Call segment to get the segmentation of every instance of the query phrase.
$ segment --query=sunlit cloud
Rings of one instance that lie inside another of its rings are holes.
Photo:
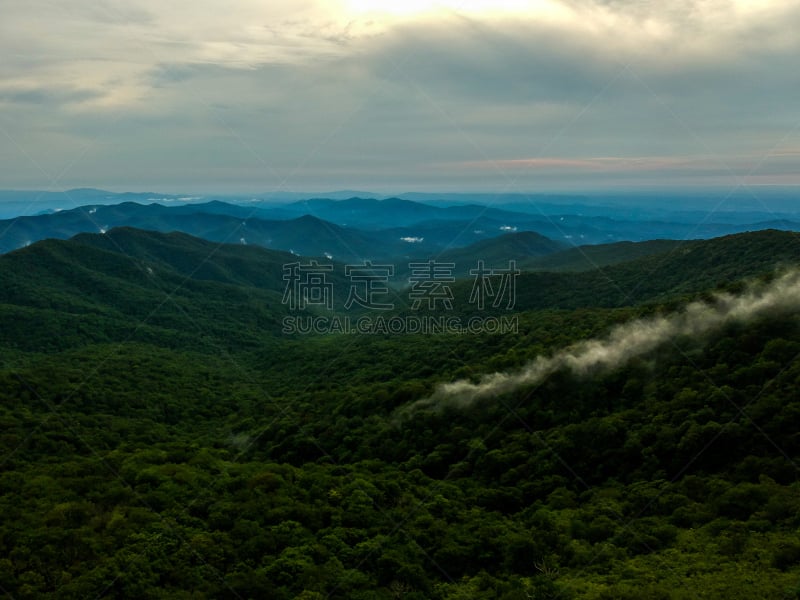
[[[543,19],[563,18],[569,16],[572,12],[567,4],[552,0],[408,0],[400,3],[390,0],[344,0],[342,7],[346,14],[350,14],[356,17],[369,17],[378,18],[383,17],[426,18],[434,17],[443,13],[469,15],[487,18],[495,18],[511,15]]]
[[[487,161],[472,161],[462,164],[463,168],[470,169],[478,168],[491,169],[499,168],[512,170],[521,169],[564,169],[572,171],[655,171],[664,169],[687,168],[707,168],[707,159],[695,157],[688,158],[674,157],[595,157],[586,159],[550,157],[546,158],[533,158]]]
[[[615,172],[718,177],[722,184],[734,175],[781,178],[797,170],[797,130],[800,114],[792,101],[800,92],[796,61],[800,46],[800,5],[777,1],[677,0],[656,4],[621,0],[459,0],[390,2],[359,0],[239,0],[222,7],[213,1],[98,0],[63,3],[0,1],[0,126],[15,143],[0,150],[0,178],[5,187],[41,185],[41,171],[62,173],[65,184],[183,188],[188,191],[237,185],[256,191],[274,186],[367,188],[399,192],[422,185],[473,186],[475,177],[498,176],[484,185],[502,185],[508,172],[520,186],[539,187],[542,174],[604,177]]]

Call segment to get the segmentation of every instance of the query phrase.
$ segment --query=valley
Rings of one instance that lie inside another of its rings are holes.
[[[313,259],[277,250],[126,227],[38,242],[0,256],[0,404],[3,432],[0,586],[14,597],[399,598],[694,598],[699,588],[711,598],[793,597],[800,572],[797,427],[800,338],[796,305],[692,336],[683,334],[587,377],[558,367],[545,377],[466,405],[425,403],[445,384],[518,371],[534,360],[607,335],[618,325],[680,311],[686,304],[769,284],[800,261],[800,241],[794,233],[769,230],[687,242],[659,241],[570,248],[531,234],[505,234],[433,258],[461,263],[515,257],[524,267],[516,280],[516,305],[478,308],[468,301],[474,280],[465,270],[453,274],[451,315],[515,317],[517,333],[329,335],[285,333],[281,326],[287,316],[376,316],[366,307],[345,308],[346,265],[335,261],[326,281],[336,293],[331,306],[291,307],[286,301],[285,265]],[[415,310],[400,271],[385,318],[441,314],[442,304]]]

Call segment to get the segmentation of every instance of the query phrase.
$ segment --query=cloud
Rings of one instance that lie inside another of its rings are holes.
[[[745,156],[729,156],[722,160],[716,157],[699,155],[687,156],[668,156],[594,157],[580,158],[558,157],[542,157],[511,159],[491,159],[450,164],[450,168],[471,172],[493,172],[499,170],[512,177],[518,174],[565,179],[584,177],[615,177],[623,179],[699,177],[723,179],[730,176],[731,172],[737,173],[756,184],[759,178],[776,180],[781,177],[786,184],[800,185],[800,176],[797,172],[799,154],[789,151],[777,150],[769,153],[766,161],[764,155],[756,154]]]
[[[46,104],[59,106],[80,103],[101,97],[102,93],[96,90],[63,88],[59,89],[50,89],[42,87],[22,89],[8,88],[4,89],[0,88],[0,103],[27,104],[42,105]]]
[[[539,356],[517,372],[498,372],[484,376],[478,383],[462,380],[440,385],[431,397],[418,401],[402,409],[400,414],[406,417],[421,409],[439,410],[446,407],[463,408],[526,388],[534,387],[556,371],[567,370],[579,377],[587,377],[623,366],[633,358],[644,355],[679,337],[692,337],[699,340],[729,323],[745,323],[764,316],[772,316],[800,310],[800,271],[789,271],[767,285],[753,285],[741,295],[719,294],[711,303],[695,302],[688,305],[681,311],[667,316],[635,320],[616,327],[604,338],[585,340],[549,356]]]
[[[404,11],[368,10],[348,1],[239,0],[223,7],[210,0],[162,3],[154,0],[52,3],[35,0],[25,3],[1,1],[0,125],[26,152],[7,148],[0,163],[0,177],[11,186],[41,186],[41,174],[31,160],[48,172],[65,172],[64,185],[129,186],[192,191],[236,185],[255,191],[276,187],[370,187],[378,191],[403,191],[416,187],[504,188],[510,182],[527,190],[558,184],[590,187],[595,183],[733,181],[726,164],[747,170],[779,145],[796,146],[798,70],[800,6],[782,2],[709,0],[654,3],[590,0],[504,2],[506,10],[490,10],[488,2],[407,2]],[[780,166],[774,180],[790,177],[796,162],[767,160]],[[628,162],[615,172],[604,156]],[[85,160],[74,162],[76,148],[87,148]],[[464,169],[469,163],[493,165],[490,169]],[[758,172],[769,183],[770,166]],[[694,166],[716,163],[716,171]]]

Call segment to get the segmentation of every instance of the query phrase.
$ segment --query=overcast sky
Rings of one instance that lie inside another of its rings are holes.
[[[800,2],[793,0],[664,0],[446,0],[442,1],[180,0],[0,0],[0,188],[61,189],[81,186],[171,192],[254,192],[354,189],[391,193],[411,191],[567,191],[669,187],[799,185],[800,175]]]

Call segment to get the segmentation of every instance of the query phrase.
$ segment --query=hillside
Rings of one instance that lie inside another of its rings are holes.
[[[535,232],[528,231],[505,234],[488,240],[482,240],[464,248],[450,249],[438,255],[437,260],[459,264],[469,264],[473,267],[476,260],[483,260],[487,266],[507,266],[510,260],[521,262],[532,257],[540,257],[550,255],[567,247],[564,243],[554,241]]]
[[[90,234],[80,234],[71,239],[76,243],[126,255],[136,260],[152,264],[159,263],[173,269],[181,275],[195,279],[260,288],[279,292],[283,291],[283,265],[299,260],[298,257],[287,252],[269,250],[256,246],[221,244],[177,232],[165,233],[146,231],[126,227],[113,229],[104,235]]]
[[[696,295],[701,292],[727,286],[740,279],[758,276],[800,262],[800,237],[792,232],[767,230],[733,235],[714,239],[688,242],[673,246],[670,250],[596,269],[579,272],[522,272],[517,281],[517,310],[529,310],[550,308],[571,309],[586,307],[619,307],[643,303],[665,302],[675,298]],[[467,298],[473,282],[465,281],[453,287],[454,296]]]
[[[584,245],[540,256],[534,256],[518,263],[521,269],[531,271],[587,271],[670,251],[688,243],[675,240],[650,240],[642,242],[619,242],[608,244]]]
[[[167,207],[158,204],[144,205],[129,202],[117,205],[86,207],[45,215],[26,217],[0,222],[0,227],[4,232],[0,239],[0,252],[11,251],[42,239],[66,239],[81,233],[97,233],[123,226],[162,232],[178,231],[208,240],[223,243],[253,244],[303,255],[321,256],[326,253],[338,256],[343,260],[359,260],[362,256],[369,257],[375,253],[385,256],[392,253],[391,249],[384,251],[379,239],[356,230],[346,229],[310,216],[297,217],[289,220],[270,220],[227,214],[227,212],[241,213],[243,208],[225,204],[223,212],[220,202],[210,206],[211,212],[203,212],[206,207],[187,206]],[[398,251],[404,247],[399,240],[395,243]]]
[[[282,207],[243,206],[217,201],[166,206],[155,203],[144,205],[129,201],[111,205],[91,205],[53,213],[0,220],[0,253],[12,251],[43,239],[66,239],[81,233],[97,233],[120,227],[129,227],[166,233],[176,231],[215,242],[249,244],[309,256],[331,256],[340,261],[384,260],[405,256],[411,251],[438,253],[448,246],[461,246],[500,235],[502,223],[480,218],[472,222],[454,219],[428,221],[404,228],[389,220],[386,228],[378,231],[357,229],[346,224],[345,218],[340,225],[303,212],[293,205]],[[343,209],[340,202],[326,200],[323,205],[336,204],[335,214],[341,217]]]
[[[283,265],[298,258],[291,255],[262,249],[231,245],[220,245],[181,234],[162,234],[120,228],[105,235],[83,234],[69,241],[47,240],[0,257],[0,278],[4,283],[0,291],[0,336],[3,346],[28,350],[59,350],[91,342],[146,341],[172,347],[207,345],[204,336],[227,344],[231,339],[250,344],[265,333],[279,331],[282,317],[288,313],[281,300],[285,284],[282,280]]]
[[[703,295],[719,286],[742,290],[742,277],[771,276],[777,267],[800,264],[795,236],[773,230],[711,240],[588,273],[530,273],[520,276],[516,333],[329,335],[282,334],[281,265],[293,255],[240,245],[220,245],[178,233],[163,234],[124,228],[62,241],[48,240],[0,257],[0,438],[0,587],[10,597],[236,598],[433,599],[621,598],[798,598],[800,504],[798,500],[800,340],[796,306],[716,328],[702,336],[684,335],[602,370],[556,370],[543,379],[509,388],[479,402],[430,403],[440,384],[500,371],[508,374],[584,339],[605,339],[612,327],[647,314],[678,309],[681,297]],[[599,284],[611,273],[621,284],[643,286],[627,297]],[[558,304],[572,292],[580,309],[566,311]]]
[[[483,236],[456,231],[457,241],[462,242],[469,238],[478,238],[478,240],[464,247],[455,247],[444,245],[441,249],[424,252],[418,249],[411,249],[407,255],[395,258],[397,279],[407,283],[411,271],[409,265],[432,260],[438,263],[454,265],[450,271],[454,277],[469,278],[471,270],[475,269],[479,261],[483,261],[485,268],[507,268],[512,260],[520,264],[534,257],[542,257],[557,253],[567,247],[564,243],[557,242],[531,231],[508,233],[486,239],[479,239]]]
[[[70,208],[0,220],[0,253],[12,251],[43,239],[67,239],[80,233],[96,233],[119,227],[129,227],[164,232],[178,231],[216,242],[251,244],[308,256],[333,256],[337,261],[394,260],[434,255],[498,237],[509,232],[535,232],[565,246],[605,245],[603,250],[597,250],[598,266],[618,262],[620,254],[632,258],[651,245],[654,239],[703,239],[740,232],[766,229],[797,230],[800,225],[788,218],[764,220],[764,213],[750,213],[755,222],[737,221],[715,223],[701,219],[690,222],[656,220],[644,216],[627,218],[585,214],[580,206],[571,207],[578,212],[566,214],[546,214],[531,206],[522,206],[516,211],[486,205],[468,204],[438,206],[396,198],[382,200],[354,198],[344,200],[314,199],[284,204],[238,199],[240,203],[169,196],[156,198],[146,194],[114,194],[100,190],[75,190],[61,193]],[[586,261],[566,254],[563,258],[567,269],[583,268]],[[606,245],[621,240],[649,243],[617,250]],[[526,268],[551,270],[560,266],[534,262]],[[90,200],[92,204],[76,205],[81,199]],[[28,204],[35,205],[38,201],[35,195]],[[23,193],[19,199],[31,197]]]

